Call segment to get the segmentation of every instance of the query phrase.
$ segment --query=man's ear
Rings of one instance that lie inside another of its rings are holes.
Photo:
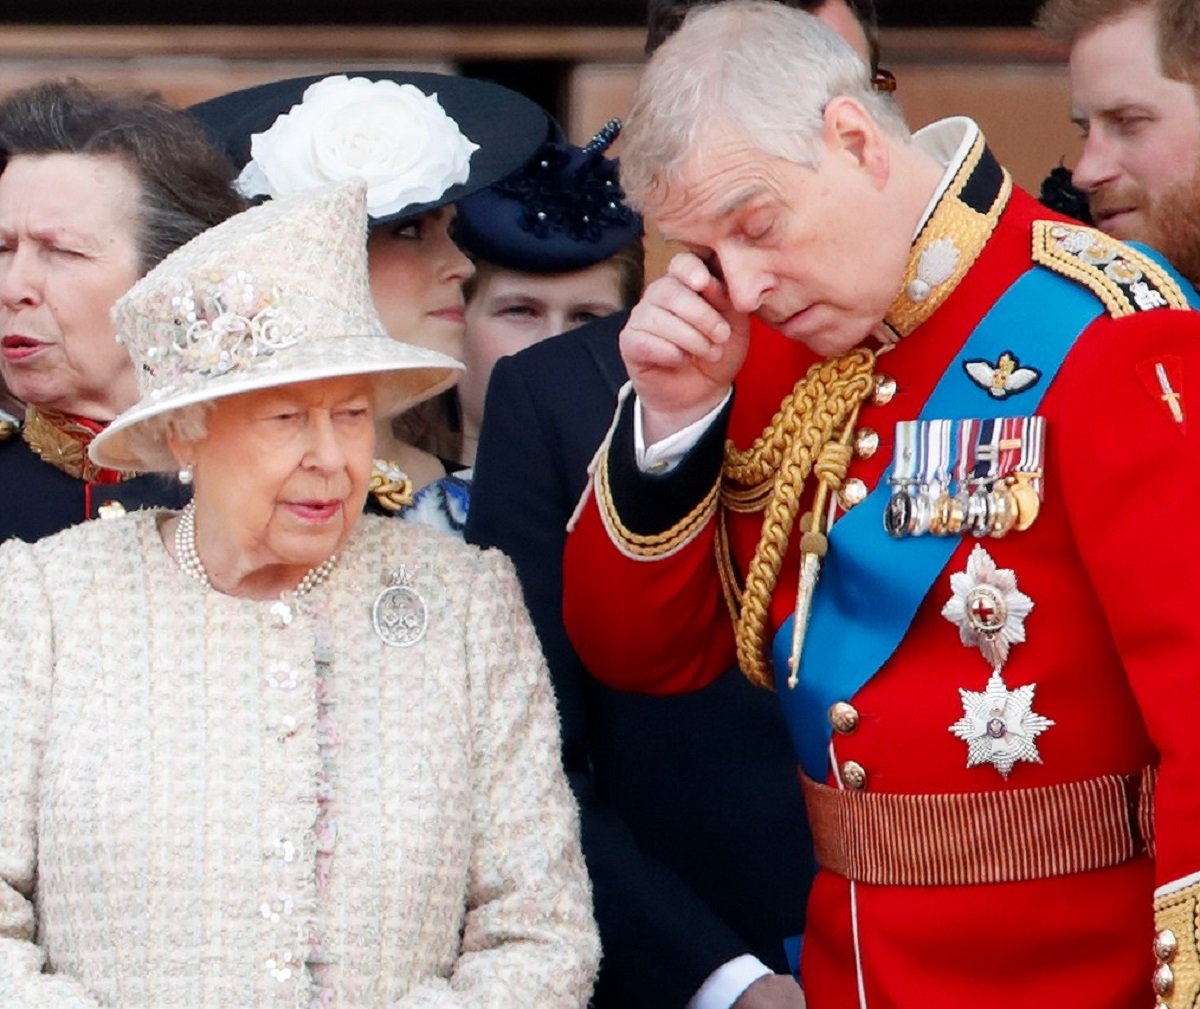
[[[828,155],[847,157],[879,185],[886,183],[890,170],[890,155],[886,137],[876,121],[856,99],[839,95],[830,100],[824,111],[823,138]]]

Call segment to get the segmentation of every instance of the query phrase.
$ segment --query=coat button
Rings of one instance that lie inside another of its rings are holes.
[[[854,438],[854,452],[857,457],[863,459],[871,458],[878,450],[880,443],[880,437],[877,431],[869,427],[864,427],[856,431]]]
[[[846,702],[836,702],[829,709],[829,721],[834,730],[842,734],[850,734],[856,729],[859,721],[859,713],[852,705]]]
[[[858,478],[849,478],[838,491],[839,503],[843,509],[848,511],[864,501],[868,495],[868,488],[864,481]]]
[[[1164,998],[1168,996],[1172,993],[1174,986],[1174,976],[1172,968],[1166,964],[1162,964],[1154,971],[1153,978],[1153,988],[1156,994]]]
[[[845,761],[841,767],[841,778],[846,787],[856,790],[861,790],[866,787],[867,772],[861,765],[854,761]]]
[[[898,387],[895,378],[882,374],[876,374],[874,381],[874,389],[872,395],[872,403],[877,406],[884,406],[891,402],[895,395]]]
[[[1165,928],[1157,933],[1154,940],[1154,952],[1157,959],[1163,963],[1170,963],[1174,958],[1177,951],[1177,938],[1174,932]]]

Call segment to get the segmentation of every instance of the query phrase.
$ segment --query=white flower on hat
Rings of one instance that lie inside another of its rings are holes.
[[[264,195],[273,198],[322,185],[359,178],[367,183],[367,210],[372,217],[382,217],[401,212],[405,207],[437,200],[452,186],[467,181],[471,156],[478,148],[446,113],[435,94],[427,95],[412,84],[335,75],[308,86],[300,102],[278,117],[266,131],[251,136],[251,159],[237,179],[237,188],[247,197]]]

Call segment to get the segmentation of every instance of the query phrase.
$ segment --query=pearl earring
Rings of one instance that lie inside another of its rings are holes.
[[[187,465],[179,469],[178,474],[178,479],[180,483],[186,486],[192,484],[194,475],[192,465]]]

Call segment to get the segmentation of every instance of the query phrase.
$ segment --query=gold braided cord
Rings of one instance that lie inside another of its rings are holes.
[[[873,389],[874,350],[858,349],[845,355],[815,364],[782,403],[779,410],[755,442],[743,453],[727,443],[723,480],[729,496],[761,493],[763,484],[768,484],[761,535],[748,569],[735,622],[735,635],[739,665],[750,681],[769,688],[773,685],[766,645],[770,603],[800,506],[806,481],[819,457],[823,459],[820,476],[826,487],[839,485],[846,468],[836,473],[837,453],[822,455],[828,443],[839,439]]]
[[[721,503],[726,511],[744,513],[755,513],[763,510],[770,496],[771,484],[768,480],[754,487],[743,489],[727,485],[722,485],[721,496]]]
[[[625,555],[635,559],[654,559],[666,556],[680,549],[701,532],[710,518],[717,512],[719,483],[715,483],[700,502],[686,515],[671,527],[663,532],[648,535],[635,533],[621,519],[612,494],[608,470],[608,446],[606,446],[596,471],[596,498],[602,521],[612,541]]]
[[[717,517],[717,534],[715,542],[716,560],[724,598],[732,621],[736,624],[740,610],[740,596],[742,589],[736,569],[729,542],[725,510],[720,510]]]

